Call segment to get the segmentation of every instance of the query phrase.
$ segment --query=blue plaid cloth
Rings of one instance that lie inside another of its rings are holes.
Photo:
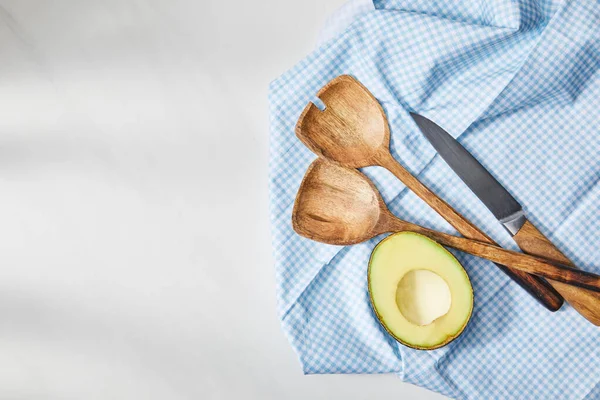
[[[403,380],[458,399],[600,399],[600,331],[567,305],[555,314],[547,311],[489,262],[455,252],[471,277],[475,293],[474,315],[461,338],[436,351],[414,351],[397,343],[381,328],[369,305],[366,276],[369,254],[381,237],[358,245],[344,247],[321,244],[298,236],[291,228],[291,213],[296,192],[307,167],[316,157],[295,137],[294,126],[301,112],[325,83],[341,74],[352,74],[378,98],[387,114],[391,130],[393,155],[418,178],[502,245],[517,250],[516,245],[492,215],[437,155],[409,117],[409,109],[426,116],[445,128],[476,156],[523,205],[529,217],[562,251],[580,267],[600,274],[600,44],[600,3],[596,0],[561,1],[551,0],[379,0],[372,11],[354,12],[349,27],[323,43],[319,48],[270,85],[271,162],[270,167],[271,221],[275,256],[279,313],[283,328],[298,355],[305,373],[395,373]],[[401,218],[454,234],[454,229],[384,169],[372,167],[364,169],[378,187],[391,210]]]

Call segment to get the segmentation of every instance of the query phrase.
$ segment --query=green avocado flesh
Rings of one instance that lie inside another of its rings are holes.
[[[469,321],[473,307],[473,290],[467,273],[455,257],[438,243],[422,235],[410,232],[401,232],[389,236],[377,245],[371,254],[368,275],[370,297],[374,309],[381,323],[396,340],[410,347],[420,349],[434,349],[444,346],[460,335]]]

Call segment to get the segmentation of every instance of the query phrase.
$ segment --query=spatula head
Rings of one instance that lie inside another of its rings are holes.
[[[348,167],[357,168],[373,165],[375,157],[383,151],[388,151],[389,143],[389,129],[385,113],[377,100],[362,84],[352,77],[347,75],[342,75],[332,80],[318,92],[317,96],[322,100],[326,108],[322,111],[312,103],[308,104],[300,117],[296,126],[296,136],[309,148],[318,155]]]
[[[377,232],[378,223],[384,203],[376,189],[368,178],[358,171],[340,166],[322,159],[318,159],[310,165],[298,191],[294,206],[292,221],[294,230],[302,236],[318,241],[330,244],[343,245],[355,244],[367,240],[382,232]]]

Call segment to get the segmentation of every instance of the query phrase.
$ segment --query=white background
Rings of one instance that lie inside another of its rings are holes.
[[[438,395],[404,383],[394,376],[303,376],[298,361],[279,326],[276,314],[274,275],[270,244],[267,181],[268,131],[267,84],[311,51],[321,25],[344,0],[262,0],[258,1],[186,0],[0,0],[0,399],[441,399]]]

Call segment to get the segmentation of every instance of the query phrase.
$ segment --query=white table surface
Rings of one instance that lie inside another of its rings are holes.
[[[258,1],[184,0],[0,0],[0,399],[442,399],[439,395],[405,383],[393,376],[303,376],[295,354],[281,331],[276,314],[274,275],[270,245],[267,180],[268,132],[267,83],[310,52],[322,23],[344,0],[262,0]]]

